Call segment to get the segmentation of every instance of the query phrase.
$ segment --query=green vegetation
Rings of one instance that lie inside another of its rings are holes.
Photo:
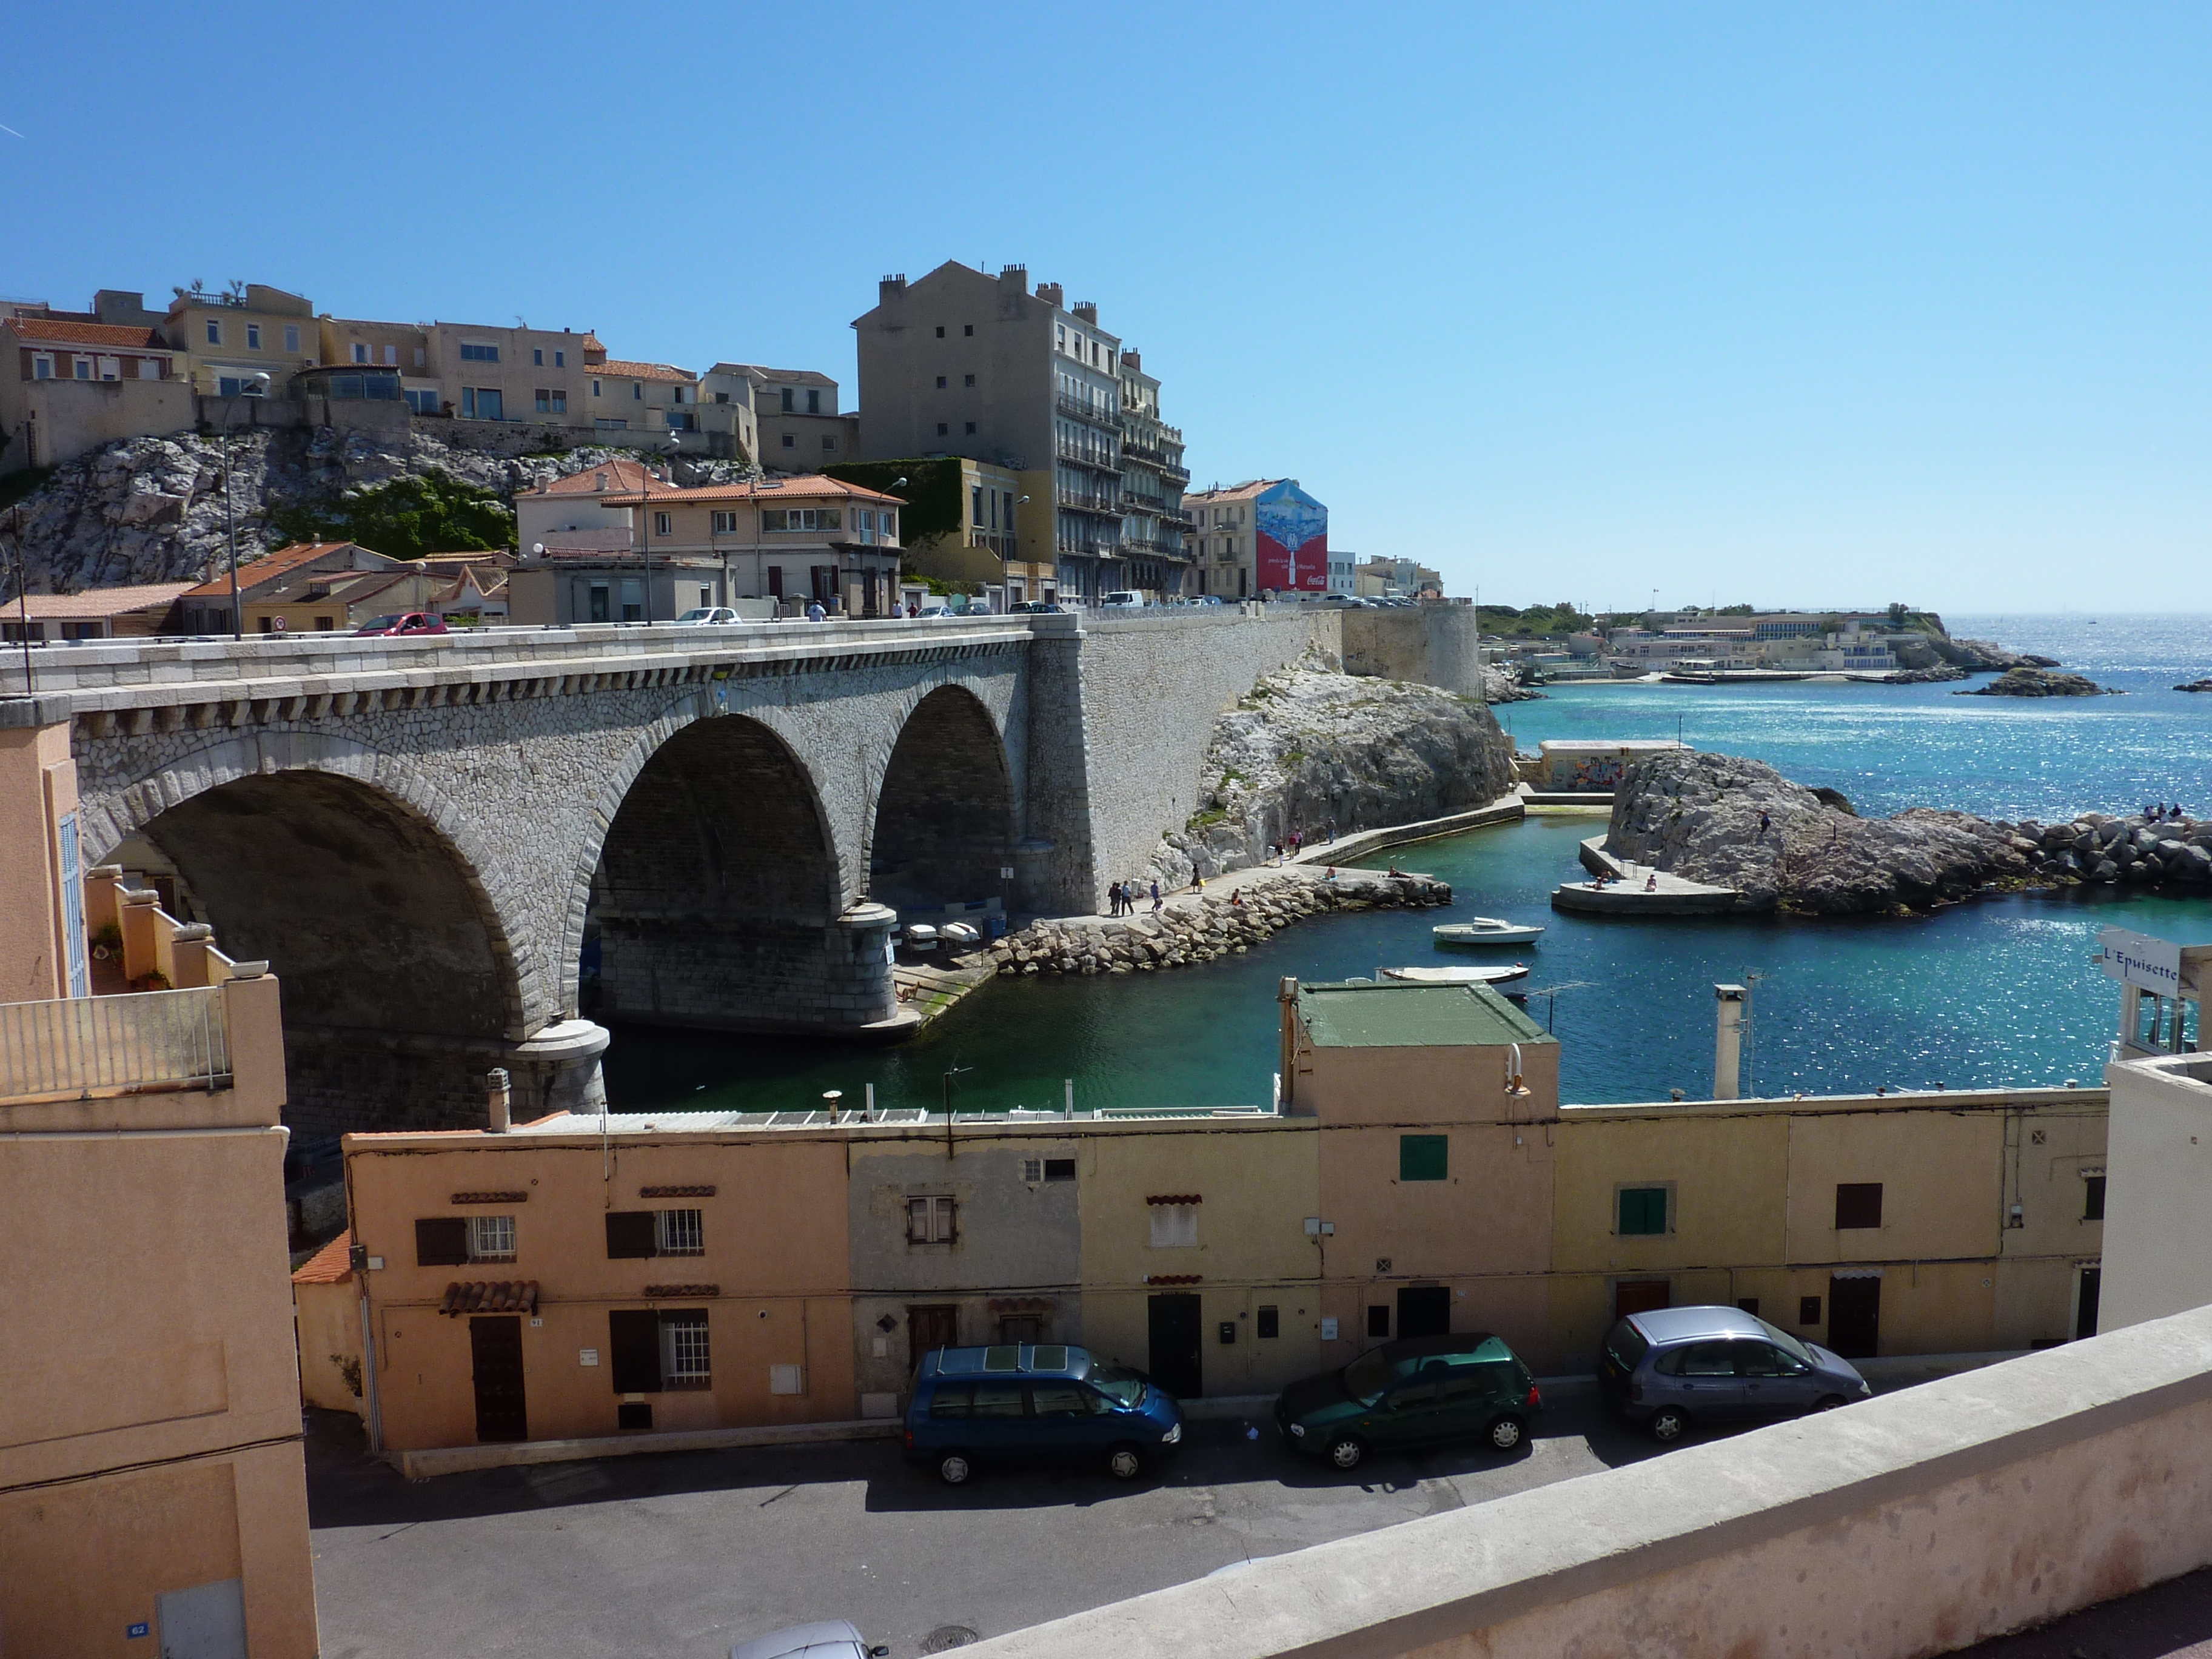
[[[1596,619],[1592,616],[1577,611],[1571,602],[1561,602],[1550,605],[1539,605],[1525,609],[1486,605],[1480,606],[1478,625],[1482,632],[1506,635],[1555,636],[1590,629]]]
[[[284,536],[294,541],[350,541],[391,557],[409,561],[440,552],[482,550],[513,545],[515,532],[515,516],[496,495],[435,471],[363,488],[333,502],[272,506],[269,521]]]
[[[823,475],[902,498],[907,504],[900,514],[899,540],[908,550],[934,538],[959,532],[963,524],[959,460],[947,458],[919,458],[880,462],[831,464],[820,469]]]

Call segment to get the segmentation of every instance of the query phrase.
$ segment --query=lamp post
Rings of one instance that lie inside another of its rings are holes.
[[[227,398],[224,417],[219,429],[222,445],[230,611],[234,643],[242,641],[242,613],[238,578],[234,501],[234,476],[230,422],[234,414],[236,402],[242,397],[266,397],[270,382],[270,375],[263,371],[241,384],[240,390]]]
[[[1011,561],[1010,555],[1002,549],[1009,545],[1018,546],[1018,537],[1014,534],[1015,526],[1010,525],[1006,527],[1009,532],[1002,543],[1001,562],[1002,567],[1001,595],[1004,599],[1010,583],[1009,567]],[[1030,503],[1031,497],[1026,494],[1018,496],[1015,504],[1017,519],[1018,506]],[[1035,595],[1027,595],[1026,599],[1034,599]]]

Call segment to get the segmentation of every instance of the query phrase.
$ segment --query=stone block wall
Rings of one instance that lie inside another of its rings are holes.
[[[1346,673],[1416,682],[1462,695],[1482,696],[1477,614],[1472,605],[1423,605],[1419,607],[1335,612],[1340,624],[1342,660]]]

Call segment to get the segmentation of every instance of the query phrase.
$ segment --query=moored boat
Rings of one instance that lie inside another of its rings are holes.
[[[1528,969],[1523,964],[1516,963],[1507,966],[1490,967],[1432,968],[1414,966],[1382,969],[1380,972],[1385,979],[1429,984],[1504,984],[1528,977]]]
[[[1475,917],[1465,921],[1435,926],[1431,933],[1438,945],[1472,945],[1522,944],[1534,941],[1545,930],[1542,926],[1517,925],[1498,918]]]

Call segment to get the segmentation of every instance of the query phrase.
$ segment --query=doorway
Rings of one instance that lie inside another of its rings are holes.
[[[1881,1279],[1873,1276],[1833,1277],[1831,1281],[1827,1346],[1844,1358],[1873,1358],[1878,1354]]]
[[[478,1442],[524,1441],[527,1437],[522,1346],[520,1316],[475,1316],[470,1321],[477,1434]]]
[[[1634,1314],[1667,1308],[1671,1304],[1671,1282],[1663,1279],[1618,1280],[1614,1294],[1614,1318],[1618,1320]]]
[[[2097,1334],[2101,1273],[2101,1266],[2087,1266],[2081,1269],[2077,1297],[2077,1305],[2073,1336],[2077,1340]]]
[[[1451,1293],[1448,1287],[1402,1287],[1397,1293],[1397,1333],[1401,1339],[1447,1334],[1449,1331]]]
[[[1202,1394],[1201,1297],[1194,1293],[1162,1293],[1148,1297],[1149,1371],[1152,1380],[1169,1394],[1179,1398],[1194,1398]]]
[[[956,1304],[910,1305],[907,1310],[909,1345],[909,1370],[917,1369],[923,1357],[939,1348],[957,1346],[957,1308]]]

